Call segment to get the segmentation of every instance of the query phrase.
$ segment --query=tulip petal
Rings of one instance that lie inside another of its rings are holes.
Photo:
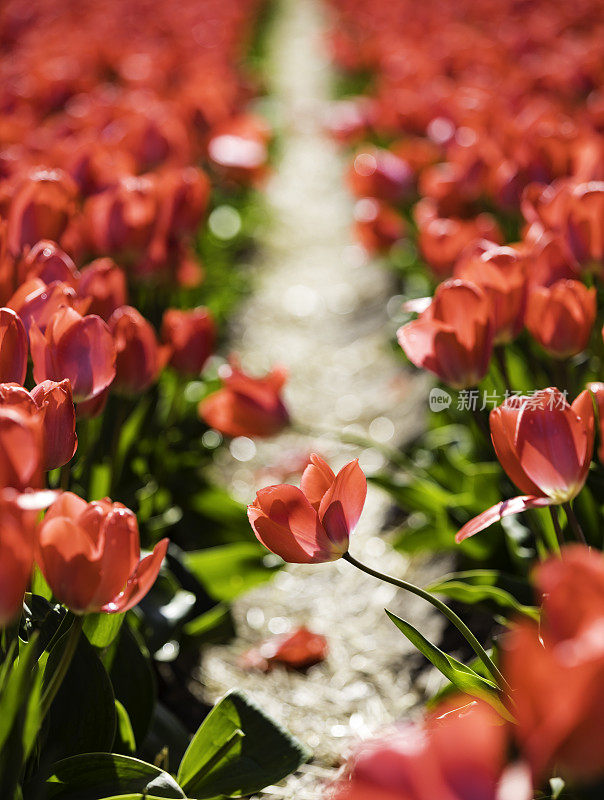
[[[366,499],[367,487],[366,479],[360,467],[357,458],[341,469],[334,481],[323,497],[319,507],[319,517],[330,539],[337,544],[347,541],[359,520]]]
[[[90,610],[99,610],[90,606],[100,580],[99,561],[101,554],[84,529],[67,517],[56,516],[50,519],[45,519],[39,529],[37,560],[47,582],[58,600],[76,613],[84,613]]]
[[[167,551],[169,540],[164,538],[154,546],[153,552],[141,561],[135,571],[128,580],[126,587],[117,597],[103,606],[101,610],[107,613],[121,613],[129,610],[139,603],[151,588],[156,579]]]
[[[504,517],[517,514],[528,509],[545,507],[554,503],[550,497],[519,496],[508,500],[503,501],[486,510],[465,524],[455,537],[456,542],[460,543],[466,539],[487,528]]]
[[[312,506],[317,510],[323,497],[334,481],[336,476],[333,471],[321,456],[314,453],[310,455],[310,462],[303,472],[301,479],[301,490],[307,498]]]
[[[271,544],[268,548],[285,558],[283,548],[273,549],[281,541],[285,542],[289,552],[292,546],[291,542],[292,538],[299,549],[294,548],[304,562],[315,562],[331,560],[333,547],[330,539],[322,526],[317,513],[301,490],[296,487],[284,484],[264,488],[258,491],[255,503],[250,508],[258,508],[269,521],[278,527],[269,526],[254,515],[254,530],[264,537],[270,537]]]
[[[324,531],[321,537],[317,536],[313,541],[309,541],[293,534],[289,528],[278,524],[267,517],[261,509],[251,504],[248,508],[248,518],[257,539],[269,550],[279,556],[288,563],[319,563],[333,560],[334,556],[331,550],[331,543]]]
[[[131,576],[136,573],[139,563],[140,553],[138,525],[135,514],[126,508],[114,507],[105,517],[102,524],[103,553],[100,566],[101,576],[93,600],[94,604],[101,607],[110,602],[121,593]]]
[[[542,493],[538,486],[527,476],[522,467],[516,450],[515,443],[516,430],[520,408],[516,402],[508,401],[491,411],[489,420],[492,440],[497,457],[500,463],[509,477],[521,492],[528,495],[538,495]]]

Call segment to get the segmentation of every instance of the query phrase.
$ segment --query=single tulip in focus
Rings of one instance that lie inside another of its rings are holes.
[[[451,280],[443,283],[438,287],[431,304],[417,319],[401,327],[397,334],[399,343],[407,356],[415,365],[433,372],[445,383],[454,388],[460,389],[476,385],[486,374],[492,352],[494,331],[489,301],[484,291],[469,281]]]
[[[170,349],[170,365],[180,373],[187,375],[199,375],[213,351],[216,337],[216,327],[211,313],[208,309],[200,307],[192,310],[167,309],[163,316],[161,332],[162,340]]]
[[[534,287],[529,296],[526,317],[526,325],[533,338],[549,353],[557,358],[567,358],[584,350],[587,346],[597,313],[596,288],[588,289],[582,282],[574,280],[560,280],[547,287]]]
[[[56,469],[71,460],[77,448],[76,420],[71,388],[70,379],[65,379],[60,382],[47,380],[39,384],[30,392],[41,414],[43,422],[44,440],[44,465],[46,470]]]
[[[281,397],[281,390],[286,378],[286,371],[278,366],[262,378],[255,378],[244,373],[232,360],[230,365],[223,368],[219,373],[224,387],[202,400],[199,406],[199,415],[207,424],[227,436],[273,436],[289,423],[289,416]]]
[[[356,526],[365,502],[367,486],[365,477],[356,459],[341,469],[337,476],[320,456],[312,454],[308,465],[302,476],[300,488],[284,484],[265,488],[258,491],[254,503],[248,506],[248,518],[256,536],[263,545],[286,561],[293,563],[318,563],[336,560],[347,552],[350,535]]]
[[[521,764],[506,765],[508,730],[494,711],[485,703],[474,701],[452,711],[437,710],[436,714],[420,723],[403,725],[390,731],[382,737],[362,744],[351,760],[348,777],[339,780],[332,800],[530,800],[533,796],[529,771]]]
[[[591,781],[604,775],[604,731],[602,725],[604,710],[604,560],[601,553],[579,545],[563,547],[562,558],[551,558],[536,569],[536,582],[543,599],[543,618],[540,626],[527,622],[516,624],[507,636],[503,660],[504,673],[513,690],[515,731],[520,748],[530,762],[536,781],[540,782],[553,773],[578,782]]]
[[[14,382],[22,384],[25,379],[27,368],[28,344],[27,332],[20,318],[11,308],[0,308],[0,382]]]
[[[64,492],[51,506],[39,527],[36,559],[55,597],[76,614],[97,613],[122,613],[134,607],[147,593],[155,581],[167,550],[168,540],[163,538],[155,547],[152,553],[141,560],[138,525],[135,514],[120,503],[113,503],[108,499],[88,503],[71,492]]]
[[[523,494],[501,502],[466,523],[456,536],[456,541],[460,542],[486,528],[506,516],[516,514],[528,509],[569,502],[582,490],[592,458],[594,442],[594,417],[592,397],[589,391],[583,391],[570,406],[562,393],[557,388],[548,388],[535,393],[532,397],[511,397],[490,413],[491,436],[498,459],[511,480]]]
[[[124,306],[115,310],[107,323],[114,339],[116,352],[116,374],[113,386],[115,390],[127,395],[135,395],[144,391],[154,382],[164,363],[164,354],[158,343],[153,326],[132,306]]]
[[[34,367],[34,378],[39,383],[48,380],[60,382],[67,377],[70,381],[75,402],[93,399],[102,393],[112,382],[115,376],[116,351],[111,333],[105,322],[96,315],[82,316],[72,308],[62,308],[53,315],[44,333],[33,323],[30,332],[31,351]]]
[[[455,277],[474,283],[482,288],[486,295],[490,305],[495,329],[495,344],[508,343],[517,336],[524,326],[524,319],[526,304],[526,281],[524,264],[516,251],[511,248],[494,246],[477,257],[467,261],[455,269]]]

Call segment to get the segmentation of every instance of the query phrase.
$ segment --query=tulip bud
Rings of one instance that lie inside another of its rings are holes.
[[[49,470],[58,468],[71,460],[77,448],[77,438],[75,426],[75,414],[70,381],[66,379],[60,382],[46,380],[32,389],[31,395],[41,412],[43,422],[45,469]]]
[[[300,489],[289,485],[271,486],[258,491],[254,503],[248,506],[248,518],[256,536],[261,543],[286,561],[293,563],[318,563],[336,560],[348,551],[349,538],[359,519],[365,502],[367,486],[365,477],[356,460],[349,463],[336,475],[320,456],[311,453],[310,462],[303,474]]]
[[[19,316],[11,308],[0,308],[0,382],[14,382],[22,384],[25,379],[27,368],[28,345],[27,332]]]
[[[34,377],[37,383],[50,380],[59,382],[66,378],[70,379],[74,400],[77,402],[94,398],[103,392],[112,382],[115,376],[115,365],[116,353],[111,333],[105,322],[96,315],[82,316],[72,308],[62,308],[51,318],[44,335],[34,322],[31,327],[30,338]]]
[[[28,332],[34,322],[43,333],[48,323],[53,315],[62,307],[76,308],[80,313],[86,313],[88,301],[79,299],[74,289],[67,284],[58,282],[47,285],[39,277],[24,282],[6,304],[19,315]]]
[[[485,213],[479,215],[474,219],[445,218],[429,215],[417,217],[417,223],[419,228],[418,245],[421,253],[437,277],[444,278],[452,274],[455,263],[466,247],[478,239],[486,239],[496,243],[502,240],[501,232],[495,220],[491,215]]]
[[[461,389],[476,385],[486,374],[492,352],[493,342],[493,325],[490,305],[484,291],[473,283],[459,280],[449,280],[438,286],[431,305],[417,319],[401,327],[397,333],[399,344],[412,363],[435,374],[445,383],[457,389]]]
[[[32,172],[19,186],[11,200],[8,218],[8,242],[11,253],[16,256],[20,255],[25,247],[32,246],[43,239],[59,241],[71,218],[75,214],[77,190],[75,184],[68,175],[61,170],[48,170],[40,169]]]
[[[565,358],[583,351],[587,346],[597,313],[595,288],[588,289],[583,283],[575,280],[559,280],[549,287],[537,287],[529,294],[526,316],[526,326],[533,337],[548,353],[557,358]]]
[[[115,310],[108,322],[115,343],[116,355],[116,375],[114,385],[115,390],[127,395],[138,395],[154,382],[164,363],[164,353],[159,347],[154,329],[148,321],[132,306],[123,306]]]
[[[89,264],[82,270],[77,293],[82,297],[91,298],[89,313],[96,314],[106,321],[117,308],[127,303],[127,283],[124,271],[110,258],[99,258]]]
[[[205,398],[199,405],[199,414],[206,423],[227,436],[272,436],[288,424],[290,418],[279,394],[286,378],[285,370],[277,368],[262,378],[254,378],[242,372],[234,363],[222,369],[223,388]]]
[[[577,262],[581,265],[588,267],[594,263],[596,267],[596,272],[600,271],[604,262],[604,182],[593,181],[575,186],[572,190],[562,222],[564,239]]]
[[[155,581],[167,549],[168,539],[163,539],[155,547],[152,553],[141,561],[138,525],[135,514],[120,503],[112,503],[110,499],[89,503],[70,492],[64,492],[51,506],[39,528],[38,537],[37,561],[56,598],[76,614],[97,613],[122,613],[135,606],[147,593]]]
[[[174,309],[169,309],[164,313],[162,323],[162,340],[170,349],[170,365],[179,372],[186,375],[198,375],[213,351],[216,334],[215,324],[212,316],[208,309],[200,307],[189,311]]]

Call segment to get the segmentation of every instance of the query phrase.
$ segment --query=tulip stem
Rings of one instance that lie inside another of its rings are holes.
[[[67,635],[65,645],[60,661],[47,686],[42,697],[40,707],[42,720],[46,717],[68,671],[77,647],[84,621],[84,616],[76,615]]]
[[[588,545],[585,535],[570,503],[570,501],[562,504],[569,522],[577,539],[586,546]]]
[[[511,387],[511,384],[507,367],[506,354],[505,345],[498,345],[494,348],[494,352],[498,367],[506,389],[511,396],[513,395],[513,391]]]
[[[499,687],[509,693],[510,687],[501,673],[478,640],[468,627],[450,607],[429,592],[406,581],[379,572],[360,562],[348,552],[341,557],[360,570],[371,576],[414,594],[422,598],[439,610],[458,630],[463,636],[494,679]]]
[[[565,543],[563,532],[560,525],[557,508],[549,505],[549,510],[555,532],[558,545],[558,552]]]

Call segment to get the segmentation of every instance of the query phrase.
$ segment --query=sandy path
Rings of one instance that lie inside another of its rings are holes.
[[[322,130],[321,114],[330,92],[333,75],[321,45],[324,12],[317,0],[282,0],[271,32],[269,45],[271,102],[283,129],[281,157],[266,192],[271,220],[261,243],[256,290],[233,326],[231,341],[248,368],[261,371],[278,361],[287,365],[291,375],[285,396],[294,418],[307,423],[372,434],[391,444],[402,440],[422,420],[424,383],[404,375],[401,363],[388,351],[387,338],[392,326],[386,307],[392,291],[387,271],[365,260],[350,236],[351,203],[343,184],[344,160]],[[203,656],[203,678],[212,699],[235,685],[251,693],[258,703],[314,749],[315,761],[280,787],[270,787],[264,796],[317,800],[317,781],[327,775],[353,742],[399,717],[417,703],[417,689],[410,684],[410,650],[383,613],[385,605],[401,613],[433,638],[441,625],[416,598],[401,596],[343,562],[313,567],[289,566],[270,584],[253,591],[234,605],[238,637],[230,646],[209,648]],[[289,433],[251,449],[248,439],[230,449],[244,461],[233,459],[225,447],[221,469],[235,495],[249,503],[258,487],[275,481],[257,473],[288,453],[316,449],[338,467],[358,454],[367,472],[381,464],[378,452],[347,447],[325,438],[311,440]],[[255,642],[303,623],[328,636],[331,651],[327,662],[302,675],[276,671],[268,675],[243,672],[237,665],[237,656]],[[389,505],[384,494],[372,488],[351,551],[380,569],[424,581],[426,576],[393,552],[377,534],[383,529]]]

